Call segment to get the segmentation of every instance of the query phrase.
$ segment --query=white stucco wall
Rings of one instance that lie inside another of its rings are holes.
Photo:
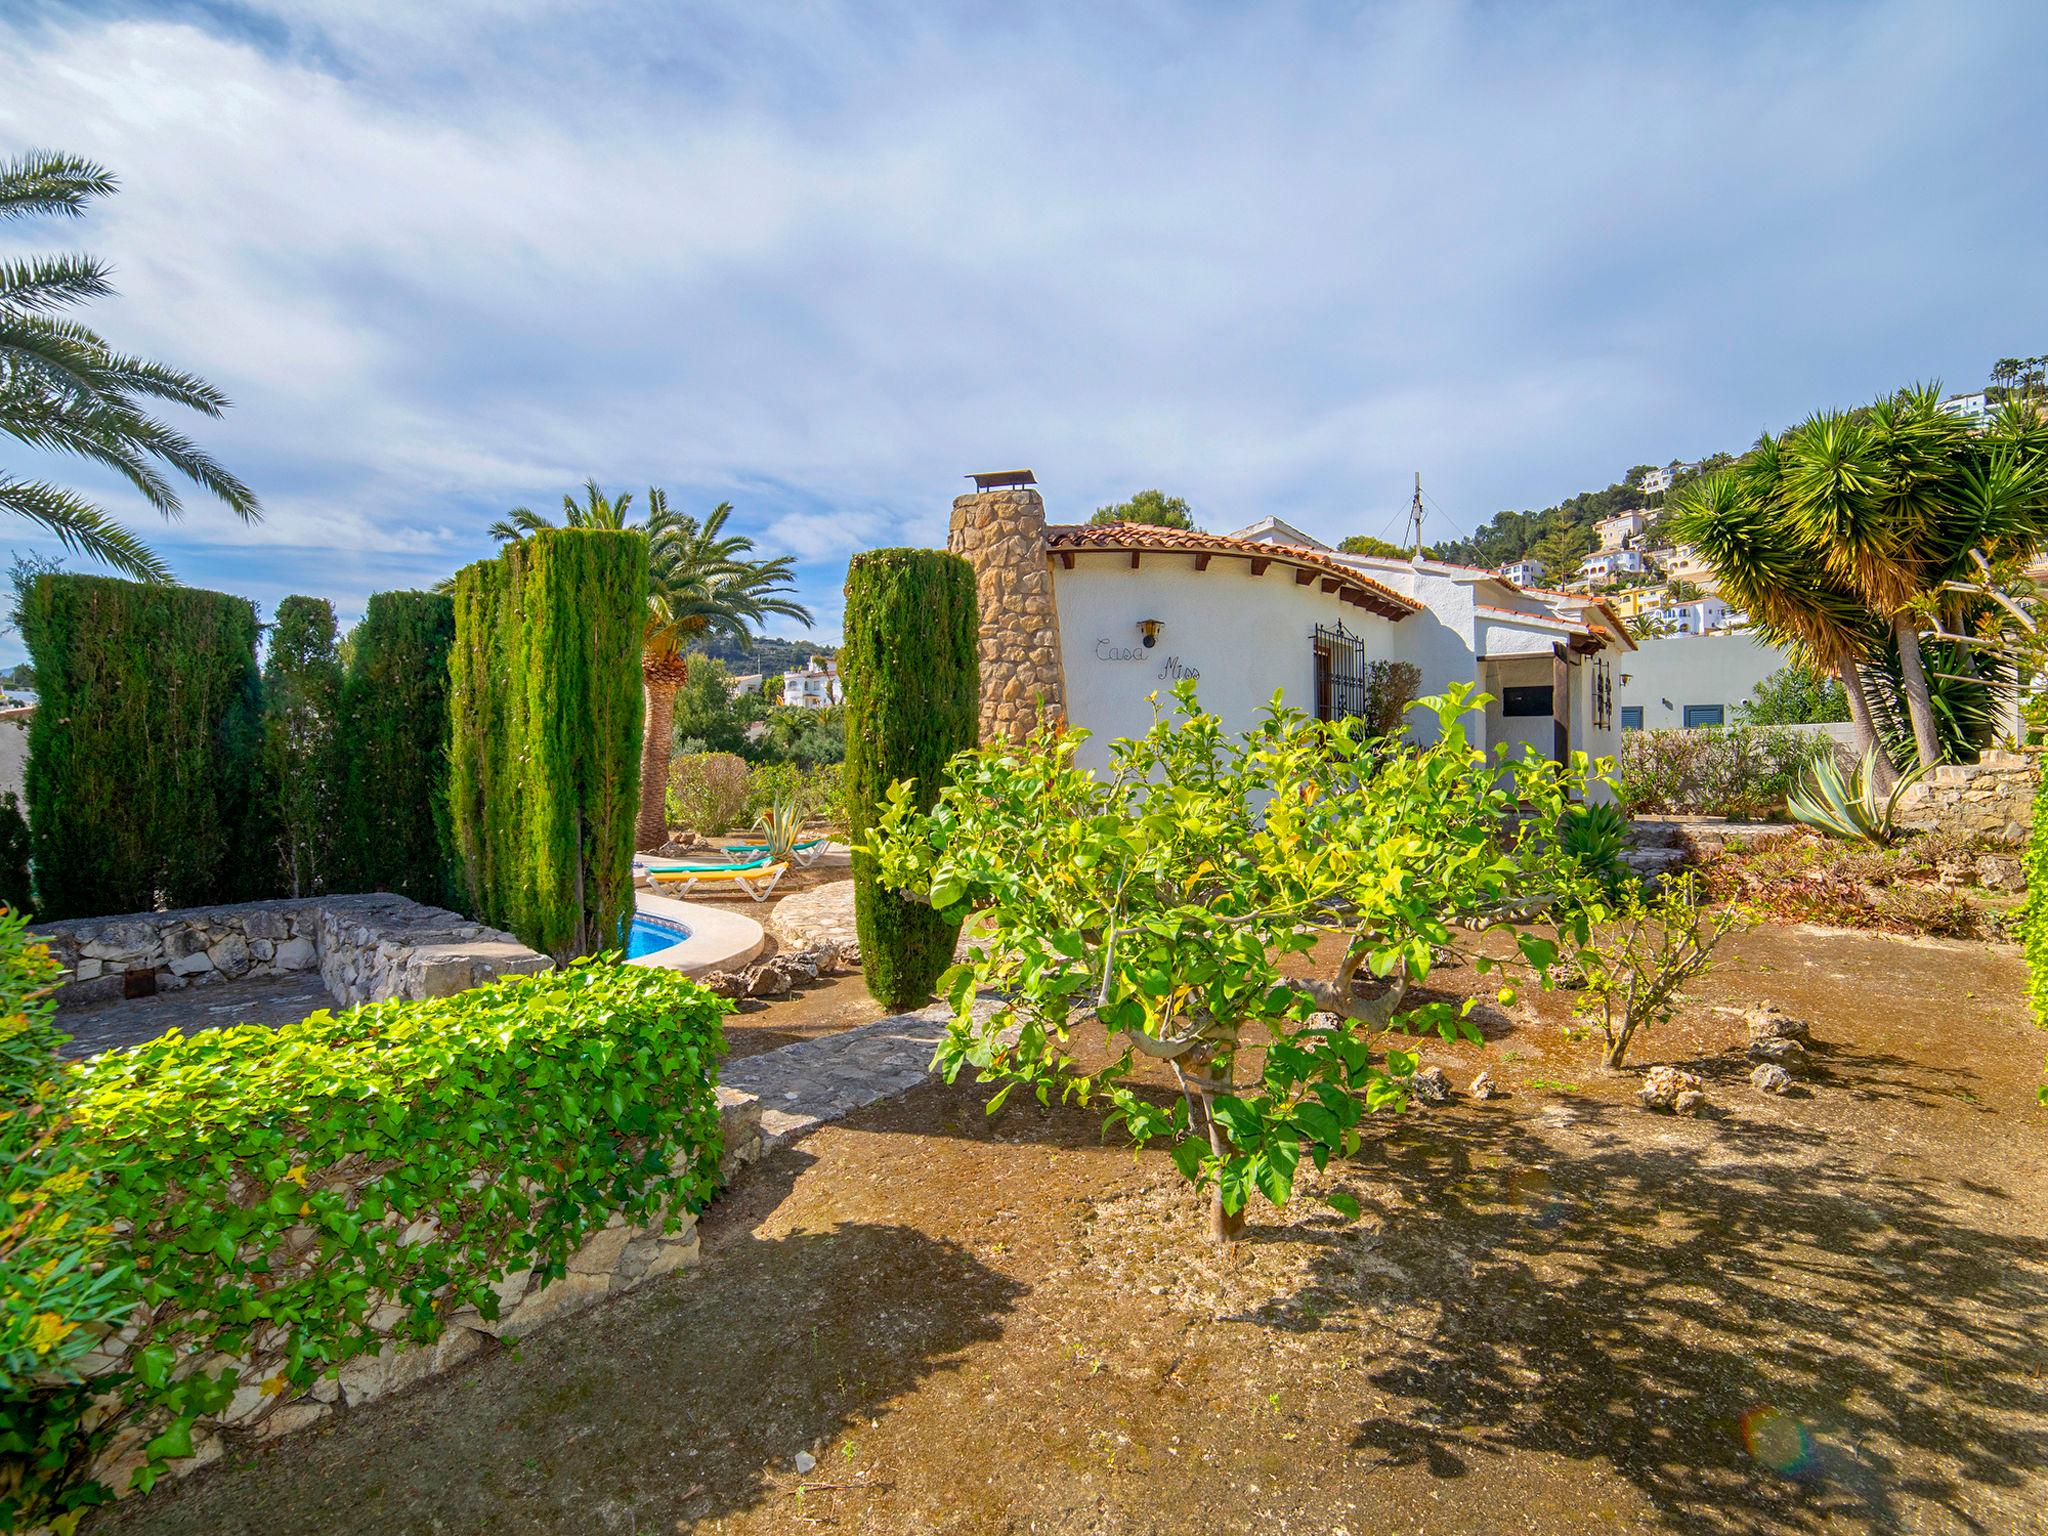
[[[1168,695],[1177,670],[1196,670],[1199,702],[1236,734],[1252,729],[1277,687],[1291,706],[1314,710],[1313,628],[1340,623],[1363,640],[1367,660],[1396,659],[1395,635],[1426,617],[1418,613],[1398,623],[1322,592],[1319,582],[1297,585],[1294,568],[1276,562],[1256,578],[1245,559],[1216,556],[1206,571],[1196,571],[1193,554],[1143,554],[1139,569],[1131,570],[1127,551],[1077,552],[1072,569],[1053,564],[1070,721],[1093,733],[1077,757],[1083,767],[1103,768],[1111,740],[1142,734],[1153,722],[1150,694]],[[1164,622],[1155,648],[1144,649],[1137,624],[1145,618]]]
[[[1641,706],[1645,729],[1682,727],[1686,705],[1722,705],[1725,724],[1735,724],[1735,706],[1749,699],[1758,684],[1790,663],[1782,651],[1749,634],[1748,633],[1665,637],[1641,641],[1637,653],[1617,659],[1615,697],[1617,720],[1622,706]]]

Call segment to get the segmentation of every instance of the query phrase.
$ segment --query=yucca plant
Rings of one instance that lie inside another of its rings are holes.
[[[789,860],[796,844],[802,840],[805,819],[800,801],[794,794],[779,795],[757,820],[755,830],[761,834],[772,861]]]
[[[1833,752],[1824,753],[1811,764],[1802,783],[1789,794],[1787,808],[1794,819],[1829,836],[1866,842],[1876,847],[1887,847],[1897,840],[1896,811],[1905,792],[1924,777],[1931,765],[1916,767],[1900,775],[1887,793],[1882,786],[1879,748],[1868,746],[1849,780],[1845,782]]]
[[[1618,805],[1611,803],[1577,803],[1568,807],[1558,824],[1558,841],[1561,849],[1575,860],[1581,869],[1611,887],[1624,871],[1621,855],[1626,842],[1627,817]]]

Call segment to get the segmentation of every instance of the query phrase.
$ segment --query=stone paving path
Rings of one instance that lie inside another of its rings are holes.
[[[801,949],[826,941],[837,944],[849,964],[859,964],[859,951],[854,899],[854,882],[848,878],[789,895],[778,902],[765,923],[769,932],[784,948]]]
[[[949,1005],[935,1004],[923,1010],[890,1017],[840,1033],[796,1043],[729,1063],[721,1075],[721,1085],[756,1095],[760,1101],[764,1149],[866,1105],[903,1092],[923,1081],[950,1014]],[[993,1002],[980,1002],[976,1011],[994,1008]]]

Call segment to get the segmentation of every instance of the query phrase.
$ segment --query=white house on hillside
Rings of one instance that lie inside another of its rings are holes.
[[[1532,587],[1541,585],[1546,569],[1543,563],[1531,556],[1500,567],[1501,577],[1519,587]]]
[[[811,656],[805,668],[783,673],[783,707],[822,709],[842,703],[843,697],[836,659]]]
[[[1288,703],[1324,719],[1361,712],[1368,666],[1375,661],[1408,661],[1419,669],[1421,694],[1440,692],[1451,682],[1476,682],[1494,696],[1475,741],[1561,759],[1578,749],[1600,756],[1619,749],[1613,669],[1634,647],[1620,619],[1599,599],[1526,591],[1494,572],[1420,559],[1344,555],[1274,517],[1227,536],[1131,524],[1047,524],[1037,491],[1015,486],[978,491],[955,500],[949,546],[975,565],[980,602],[984,734],[1019,734],[1042,703],[1094,733],[1079,755],[1084,767],[1105,767],[1110,740],[1143,732],[1153,720],[1153,699],[1182,679],[1196,679],[1201,702],[1236,732],[1249,729],[1277,690]],[[1410,731],[1431,735],[1436,722],[1409,716]]]
[[[1647,527],[1648,517],[1642,510],[1629,510],[1595,521],[1594,531],[1602,551],[1618,550],[1624,548]]]
[[[1610,580],[1619,575],[1642,573],[1646,567],[1642,553],[1635,549],[1619,548],[1600,552],[1587,557],[1581,568],[1581,576],[1595,582]]]

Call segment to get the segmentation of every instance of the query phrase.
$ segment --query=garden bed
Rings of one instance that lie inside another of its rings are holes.
[[[1365,1151],[1337,1175],[1368,1212],[1354,1228],[1307,1202],[1281,1216],[1255,1205],[1249,1238],[1225,1252],[1202,1242],[1199,1207],[1159,1155],[1103,1146],[1094,1116],[1016,1099],[991,1119],[973,1087],[931,1084],[776,1152],[702,1222],[705,1263],[688,1286],[662,1281],[432,1383],[113,1511],[91,1530],[174,1532],[465,1530],[1140,1532],[1218,1529],[1480,1532],[2027,1530],[2047,1524],[2048,1174],[2037,1155],[2040,1037],[2027,1022],[2015,950],[1770,926],[1735,938],[1674,1025],[1646,1037],[1639,1060],[1684,1063],[1707,1079],[1710,1113],[1696,1121],[1651,1114],[1562,1033],[1567,995],[1483,1008],[1488,1047],[1423,1048],[1461,1087],[1485,1064],[1503,1095],[1369,1122]],[[1748,1088],[1736,1007],[1765,996],[1814,1021],[1814,1078],[1800,1097],[1767,1099]],[[1458,969],[1432,983],[1491,995],[1491,980]]]

